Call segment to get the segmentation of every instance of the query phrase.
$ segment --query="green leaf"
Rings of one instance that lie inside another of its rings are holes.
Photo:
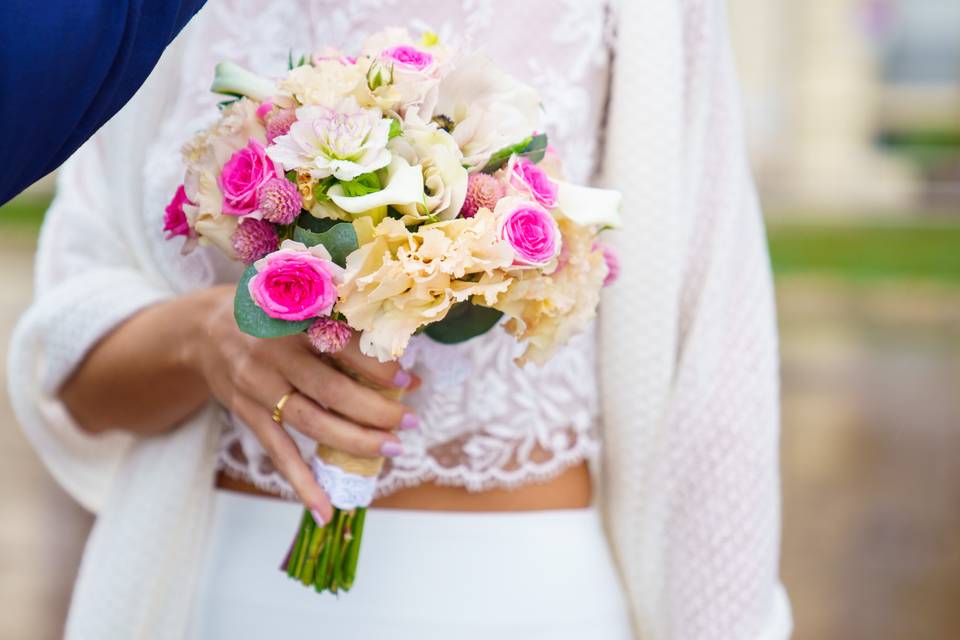
[[[528,137],[519,143],[501,149],[493,154],[488,162],[481,171],[484,173],[491,174],[495,172],[508,162],[509,158],[516,153],[521,153],[532,141],[532,137]]]
[[[348,222],[339,222],[332,225],[328,230],[321,232],[312,231],[298,226],[294,231],[293,239],[309,247],[319,245],[323,245],[330,254],[333,261],[341,267],[345,266],[347,256],[358,248],[358,242],[355,230],[352,224]]]
[[[383,189],[379,176],[374,172],[370,172],[359,176],[352,181],[344,182],[340,182],[344,195],[350,197],[356,197],[379,191]]]
[[[403,131],[400,121],[396,119],[392,119],[391,122],[388,139],[392,139],[401,135]]]
[[[326,201],[330,199],[327,192],[332,185],[336,183],[336,179],[331,176],[318,181],[313,188],[313,194],[316,201]]]
[[[453,344],[465,341],[485,333],[495,326],[502,316],[502,311],[476,305],[468,301],[455,304],[443,319],[426,327],[424,331],[429,337],[438,342],[446,344]]]
[[[294,322],[273,318],[267,315],[253,300],[249,292],[249,282],[257,272],[252,264],[245,271],[237,287],[234,304],[234,314],[240,331],[259,338],[272,338],[296,334],[304,331],[312,324],[313,319]]]
[[[297,226],[309,231],[317,233],[322,233],[328,230],[335,225],[344,221],[330,218],[319,218],[314,216],[308,212],[301,213],[296,222]]]
[[[538,163],[543,159],[548,143],[547,135],[545,134],[539,134],[533,137],[527,146],[519,155],[526,157],[534,163]]]
[[[297,172],[294,170],[289,170],[284,174],[286,179],[292,183],[297,184]]]
[[[517,144],[506,147],[494,153],[488,163],[483,167],[482,172],[489,174],[494,173],[506,164],[512,155],[526,157],[535,163],[539,163],[543,159],[548,142],[547,134],[543,133],[535,136],[529,137]]]

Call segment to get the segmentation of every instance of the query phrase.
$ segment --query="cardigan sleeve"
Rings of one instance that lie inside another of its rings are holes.
[[[668,637],[687,640],[784,639],[791,631],[789,606],[778,578],[780,521],[778,350],[772,281],[762,221],[746,157],[740,115],[739,94],[722,2],[707,0],[687,3],[682,20],[685,110],[680,246],[683,258],[678,300],[677,358],[671,394],[664,414],[666,447],[675,466],[669,478],[664,527],[664,600]]]
[[[58,398],[58,389],[97,341],[137,310],[172,295],[172,290],[158,279],[148,277],[136,259],[135,250],[124,240],[121,213],[111,202],[103,134],[93,138],[66,162],[58,176],[56,198],[46,215],[37,252],[35,280],[35,299],[14,330],[8,362],[8,384],[13,407],[27,436],[57,481],[85,508],[96,512],[105,498],[121,460],[135,439],[131,435],[117,432],[94,435],[81,431]]]
[[[621,281],[605,291],[600,313],[604,451],[601,499],[606,525],[631,606],[638,638],[645,640],[784,640],[792,629],[789,605],[778,577],[780,526],[778,368],[776,328],[771,277],[760,213],[746,159],[737,86],[721,0],[623,0],[619,5],[617,42],[603,170],[603,181],[624,193],[624,226],[610,238],[620,249]]]

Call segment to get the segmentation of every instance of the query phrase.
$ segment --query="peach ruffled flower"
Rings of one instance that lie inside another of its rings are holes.
[[[559,226],[566,254],[564,264],[548,275],[534,269],[516,273],[505,293],[491,306],[503,312],[510,319],[504,325],[507,331],[526,344],[526,349],[516,362],[521,365],[530,362],[541,364],[548,360],[557,347],[565,343],[574,335],[584,330],[594,318],[604,280],[608,273],[602,251],[593,248],[594,236],[590,229],[578,226],[565,219],[560,219]]]
[[[513,249],[500,238],[497,220],[491,211],[484,209],[471,219],[456,219],[422,226],[412,233],[398,219],[386,218],[372,231],[372,238],[349,256],[338,311],[346,317],[350,325],[361,332],[360,347],[363,352],[382,361],[395,360],[402,355],[410,338],[420,327],[442,319],[455,303],[475,297],[491,306],[510,284],[512,278],[504,270],[512,264],[514,257]]]

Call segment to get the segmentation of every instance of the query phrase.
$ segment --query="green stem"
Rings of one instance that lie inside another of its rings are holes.
[[[330,522],[327,526],[332,528],[331,534],[325,547],[323,552],[323,556],[318,566],[317,574],[315,580],[315,587],[319,593],[328,588],[330,583],[328,576],[331,563],[335,557],[338,537],[337,529],[340,519],[340,511],[334,508],[334,514]]]
[[[307,554],[308,547],[315,524],[311,516],[306,522],[302,530],[303,543],[301,544],[296,565],[294,576],[299,579],[302,575],[303,569]]]
[[[312,534],[303,573],[300,577],[302,582],[305,586],[313,583],[317,558],[320,554],[320,550],[325,538],[326,531],[325,527],[316,526]]]
[[[304,509],[303,515],[293,547],[287,560],[287,564],[285,568],[287,574],[290,578],[294,576],[298,557],[303,541],[303,532],[307,519],[311,517],[308,510]]]
[[[333,545],[331,553],[331,559],[328,576],[328,582],[327,586],[331,592],[337,593],[338,585],[336,581],[336,570],[339,563],[341,549],[343,541],[343,529],[347,513],[337,509],[336,528],[334,532]]]
[[[366,512],[366,508],[358,508],[353,522],[352,531],[353,538],[346,556],[346,564],[343,589],[348,590],[351,588],[356,576],[356,570],[358,565],[359,553],[362,539],[363,529]]]
[[[355,510],[351,510],[346,514],[343,533],[341,537],[341,544],[334,568],[334,583],[338,588],[343,585],[343,572],[345,560],[349,553],[353,541],[352,532],[352,525],[355,514]]]

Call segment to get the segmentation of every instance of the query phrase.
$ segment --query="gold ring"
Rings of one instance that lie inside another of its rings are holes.
[[[281,397],[274,407],[272,417],[273,421],[280,425],[283,425],[282,413],[284,406],[296,390],[291,390]]]

